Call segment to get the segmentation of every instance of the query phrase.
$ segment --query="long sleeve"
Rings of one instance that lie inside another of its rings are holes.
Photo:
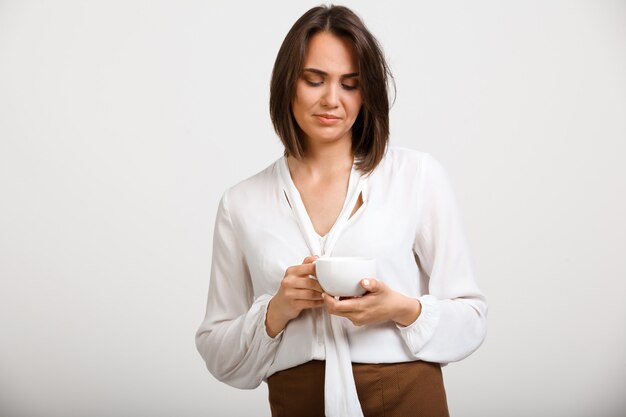
[[[422,312],[416,321],[407,327],[398,327],[403,338],[413,355],[418,359],[435,362],[446,363],[460,360],[468,356],[480,346],[485,337],[487,308],[486,299],[475,282],[472,265],[460,215],[448,178],[442,166],[431,155],[426,155],[423,160],[419,185],[418,224],[413,250],[419,259],[422,270],[428,277],[428,293],[419,298],[422,304]]]
[[[266,332],[265,321],[267,306],[271,298],[269,294],[260,295],[255,301],[249,270],[228,207],[228,190],[220,201],[215,222],[210,283],[205,317],[195,336],[196,346],[211,374],[221,381],[238,388],[252,389],[260,385],[274,358],[282,333],[272,339]]]

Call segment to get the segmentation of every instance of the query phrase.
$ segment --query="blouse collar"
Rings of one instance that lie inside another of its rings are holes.
[[[301,196],[291,176],[286,155],[280,158],[278,165],[279,176],[283,190],[295,215],[301,233],[312,255],[325,256],[330,256],[337,240],[341,234],[358,200],[359,194],[366,202],[367,181],[368,177],[361,175],[354,163],[351,169],[346,197],[341,211],[335,222],[327,234],[323,237],[316,232],[302,200]]]

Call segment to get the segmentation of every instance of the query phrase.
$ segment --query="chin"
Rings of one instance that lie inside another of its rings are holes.
[[[312,142],[314,143],[318,143],[329,144],[341,141],[342,137],[341,136],[337,137],[338,136],[326,137],[321,137],[317,136],[319,137],[313,137]]]
[[[338,141],[347,136],[347,132],[326,132],[311,132],[315,134],[307,134],[308,137],[312,139],[313,142],[317,142],[328,143]]]

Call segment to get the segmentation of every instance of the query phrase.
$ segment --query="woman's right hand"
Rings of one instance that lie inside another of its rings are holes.
[[[309,277],[309,275],[315,276],[315,266],[313,263],[319,256],[312,256],[304,259],[302,264],[288,267],[282,280],[278,291],[270,301],[267,308],[266,320],[265,324],[268,335],[273,338],[282,331],[289,321],[297,317],[302,310],[322,306],[324,303],[322,296],[323,291],[317,280]]]

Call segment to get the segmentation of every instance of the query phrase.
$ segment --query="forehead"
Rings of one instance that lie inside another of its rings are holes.
[[[310,38],[304,60],[304,67],[319,69],[330,74],[342,74],[358,72],[358,65],[353,45],[347,40],[337,36],[328,32],[318,32]]]

